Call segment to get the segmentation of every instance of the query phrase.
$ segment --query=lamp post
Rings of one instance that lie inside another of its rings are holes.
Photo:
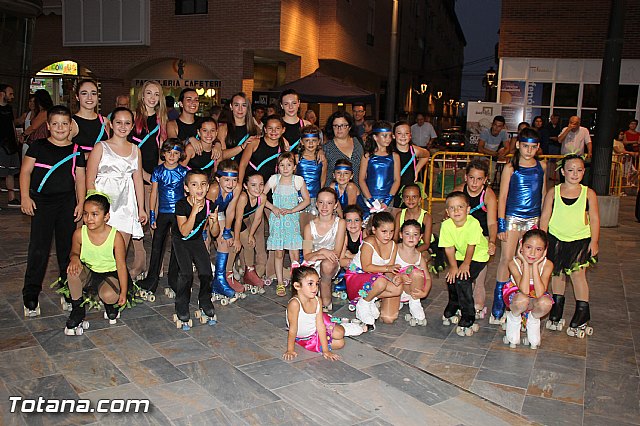
[[[485,87],[485,101],[490,102],[495,102],[496,100],[494,96],[493,97],[494,88],[497,87],[497,80],[496,78],[497,74],[495,70],[491,67],[490,69],[486,71],[485,76],[482,82],[483,87]]]
[[[398,61],[398,5],[398,0],[393,0],[392,21],[390,45],[389,72],[387,84],[387,92],[385,116],[386,120],[395,121],[394,117],[396,98],[397,75]]]

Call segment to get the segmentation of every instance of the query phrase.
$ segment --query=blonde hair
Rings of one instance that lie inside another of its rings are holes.
[[[135,119],[135,132],[138,134],[142,133],[143,128],[148,132],[152,129],[148,129],[147,122],[148,115],[146,106],[144,103],[144,92],[151,84],[157,87],[160,93],[158,104],[154,108],[158,122],[160,125],[160,140],[164,141],[167,137],[167,124],[168,120],[167,109],[165,99],[161,85],[157,81],[148,80],[143,85],[140,91],[138,92]]]

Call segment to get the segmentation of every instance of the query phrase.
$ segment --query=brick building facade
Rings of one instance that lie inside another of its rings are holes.
[[[583,125],[593,130],[596,125],[596,114],[601,70],[609,19],[610,0],[587,0],[558,2],[525,0],[502,0],[499,52],[500,59],[499,84],[499,98],[511,129],[516,126],[518,121],[530,121],[537,114],[547,118],[551,112],[559,113],[565,124],[570,115],[581,115]],[[640,38],[637,33],[640,16],[640,5],[637,1],[625,0],[624,41],[622,56],[618,105],[618,126],[625,129],[629,119],[638,118],[640,107]]]
[[[392,0],[268,0],[258,3],[245,0],[223,0],[217,1],[193,0],[188,3],[204,5],[207,13],[182,15],[175,13],[180,0],[127,0],[140,6],[139,22],[141,42],[133,43],[105,40],[105,34],[113,33],[111,25],[121,25],[120,37],[131,25],[131,14],[111,10],[116,3],[103,0],[44,0],[44,14],[37,18],[32,61],[33,73],[54,62],[69,60],[77,63],[79,69],[99,80],[104,110],[109,111],[117,94],[134,92],[144,79],[160,79],[170,84],[195,84],[198,88],[203,82],[216,90],[211,105],[238,92],[265,91],[319,70],[380,95],[385,86],[388,69]],[[405,4],[420,5],[423,14],[407,14],[405,24],[410,28],[433,27],[427,20],[439,20],[440,7],[437,16],[430,5],[453,4],[453,0],[413,0]],[[412,76],[431,63],[409,61],[405,72]],[[443,17],[444,26],[452,27],[458,23],[455,14]],[[178,93],[179,87],[165,87],[165,92]],[[183,80],[178,77],[178,64],[182,64]],[[459,76],[451,91],[459,90]],[[461,34],[453,32],[458,46]],[[100,31],[91,29],[91,22],[100,27]],[[72,95],[62,100],[73,104]],[[71,7],[83,7],[80,13]],[[424,41],[419,49],[428,49]],[[101,5],[97,12],[91,9]]]

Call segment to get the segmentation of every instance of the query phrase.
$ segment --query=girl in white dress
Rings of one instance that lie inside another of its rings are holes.
[[[96,191],[106,194],[110,199],[111,203],[109,225],[115,227],[122,235],[125,241],[126,248],[131,238],[143,238],[142,226],[147,222],[147,216],[144,209],[144,193],[141,160],[138,147],[127,141],[127,137],[133,128],[134,118],[132,112],[126,108],[116,108],[112,114],[113,136],[109,139],[96,144],[89,157],[87,164],[87,191]]]

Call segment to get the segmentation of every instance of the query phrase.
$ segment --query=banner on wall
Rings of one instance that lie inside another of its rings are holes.
[[[502,114],[503,105],[499,103],[481,102],[471,102],[467,104],[467,139],[473,151],[477,150],[477,146],[481,130],[490,128],[494,117]]]

